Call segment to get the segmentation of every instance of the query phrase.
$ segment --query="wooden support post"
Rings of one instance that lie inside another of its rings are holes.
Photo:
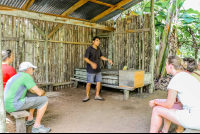
[[[6,133],[6,115],[4,102],[4,98],[3,85],[3,79],[2,75],[3,77],[2,70],[2,64],[0,63],[0,133]],[[1,41],[2,37],[1,24],[1,13],[0,15],[0,52],[2,52],[1,47],[2,43],[2,39]],[[2,56],[0,56],[0,62],[2,61]]]
[[[45,37],[46,35],[45,48],[45,56],[46,70],[46,83],[50,82],[49,81],[48,76],[48,23],[46,20],[46,33]]]
[[[131,91],[127,90],[124,90],[124,100],[128,100],[129,98],[129,92]]]
[[[78,81],[75,81],[74,83],[74,87],[77,88],[78,88]]]
[[[41,35],[45,40],[46,36],[42,30],[39,28],[41,27],[39,27],[35,24],[33,20],[29,20],[31,23]],[[47,36],[48,36],[48,35],[47,34]]]
[[[149,93],[153,93],[154,87],[154,69],[155,65],[154,67],[155,63],[155,29],[154,14],[154,0],[151,0],[151,27],[150,25],[151,31],[151,42],[152,40],[151,45],[151,56],[150,67],[150,71],[152,75],[151,80],[152,78],[152,83],[149,89]]]
[[[53,91],[53,84],[50,84],[48,89],[50,93],[51,92]]]
[[[143,92],[143,87],[141,87],[140,90],[140,94],[144,93]]]
[[[113,49],[113,32],[110,32],[109,37],[108,51],[108,59],[112,60],[112,56],[113,52],[112,47]],[[112,67],[110,63],[108,63],[108,69],[112,69]]]

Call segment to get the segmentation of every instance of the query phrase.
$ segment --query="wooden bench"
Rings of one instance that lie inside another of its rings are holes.
[[[55,83],[50,82],[48,83],[36,83],[36,84],[39,88],[42,87],[47,86],[47,91],[53,91],[53,84]]]
[[[187,129],[182,133],[200,133],[200,130]]]
[[[70,84],[74,84],[74,82],[72,81],[68,82],[56,83],[51,82],[47,83],[37,83],[37,86],[40,87],[48,86],[47,88],[47,92],[48,91],[52,92],[53,91],[53,87],[56,86],[61,86]]]
[[[19,133],[26,133],[26,122],[25,118],[29,116],[29,112],[25,111],[17,111],[19,112],[14,112],[8,113],[16,119],[16,132]]]
[[[120,87],[115,85],[103,84],[100,85],[102,86],[116,89],[120,89],[123,90],[124,94],[124,100],[128,100],[129,98],[129,93],[130,91],[134,91],[134,89],[124,87]],[[76,82],[74,82],[74,87],[77,88],[78,86],[78,82],[88,83],[86,82],[88,81],[79,79],[73,78],[70,79]],[[97,84],[95,83],[90,83],[95,85]]]

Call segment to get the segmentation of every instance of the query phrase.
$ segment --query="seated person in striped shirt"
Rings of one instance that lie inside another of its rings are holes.
[[[9,79],[5,87],[4,94],[5,108],[7,112],[13,112],[18,111],[29,110],[30,108],[29,117],[27,123],[27,125],[34,125],[32,129],[32,133],[46,133],[50,132],[50,128],[47,128],[42,125],[41,124],[41,120],[46,110],[48,103],[48,99],[45,95],[45,91],[38,88],[35,83],[32,77],[35,68],[37,68],[38,67],[34,66],[29,62],[24,62],[20,64],[18,73]],[[38,109],[37,114],[36,121],[33,117],[34,109]]]

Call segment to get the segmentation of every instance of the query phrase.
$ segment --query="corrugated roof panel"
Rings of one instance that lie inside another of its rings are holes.
[[[47,13],[61,15],[63,13],[72,6],[80,0],[35,0],[35,1],[29,9],[29,10],[45,13]]]
[[[142,1],[144,0],[133,0],[127,4],[121,7],[125,9],[123,11],[121,10],[117,10],[109,14],[97,21],[98,23],[101,22],[106,21],[121,13],[126,10],[137,4]]]
[[[120,2],[122,0],[97,0],[99,1],[113,5],[114,5]]]
[[[18,8],[22,8],[24,4],[25,4],[27,0],[0,0],[0,4],[4,5]]]
[[[110,7],[105,6],[90,2],[88,2],[82,6],[75,11],[69,15],[71,17],[84,19],[89,20],[93,19],[93,18],[103,12],[109,8]]]
[[[60,15],[79,1],[80,0],[35,0],[34,2],[28,10],[30,10],[45,13],[55,14]],[[105,6],[90,2],[88,2],[69,15],[71,17],[89,20],[93,19],[95,17],[103,12],[109,8],[110,7]],[[18,8],[22,8],[23,6],[27,1],[28,0],[0,0],[0,4]],[[117,10],[113,12],[104,17],[97,21],[98,22],[100,22],[108,20],[124,11],[121,10]],[[144,0],[132,0],[131,2],[122,7],[125,11],[126,10],[140,2]],[[123,0],[99,0],[99,1],[114,5],[118,3]]]

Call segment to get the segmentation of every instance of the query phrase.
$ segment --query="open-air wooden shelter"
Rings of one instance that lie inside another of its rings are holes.
[[[8,48],[13,50],[15,57],[15,59],[12,65],[17,71],[21,62],[28,61],[39,67],[35,72],[35,81],[38,83],[46,83],[53,82],[55,86],[62,86],[66,84],[71,84],[70,79],[73,76],[75,68],[85,68],[86,64],[84,61],[84,54],[87,47],[91,45],[92,37],[97,35],[101,37],[101,43],[100,47],[104,56],[112,60],[115,64],[111,67],[105,62],[103,62],[103,68],[114,69],[123,69],[124,65],[128,68],[141,69],[152,73],[153,77],[154,53],[155,44],[154,41],[154,24],[153,15],[146,14],[142,16],[132,16],[122,19],[120,18],[116,20],[115,25],[113,20],[108,22],[108,20],[125,10],[142,1],[143,0],[17,0],[0,0],[0,7],[1,24],[0,31],[1,31],[0,40],[2,49]],[[153,83],[152,85],[149,92],[153,92]],[[152,6],[154,5],[154,1],[152,0]]]
[[[70,79],[73,77],[75,68],[85,68],[86,66],[84,59],[85,50],[92,44],[92,38],[97,35],[101,38],[100,48],[104,56],[112,60],[115,64],[111,67],[106,61],[102,63],[103,68],[112,69],[122,69],[124,67],[144,70],[151,73],[152,75],[151,79],[152,83],[149,89],[149,93],[153,93],[154,84],[153,80],[154,64],[155,35],[154,24],[154,0],[151,0],[151,14],[146,14],[142,16],[130,16],[124,19],[118,18],[115,23],[113,20],[109,21],[108,20],[142,1],[143,0],[1,0],[0,3],[0,34],[0,50],[9,48],[13,51],[15,58],[12,65],[18,72],[18,68],[21,62],[27,61],[32,63],[38,67],[34,74],[34,80],[38,83],[47,83],[52,82],[56,88],[63,88],[71,84]],[[3,107],[3,90],[0,95],[0,106]],[[1,78],[1,91],[2,89],[2,77]],[[0,71],[2,69],[0,65]]]

